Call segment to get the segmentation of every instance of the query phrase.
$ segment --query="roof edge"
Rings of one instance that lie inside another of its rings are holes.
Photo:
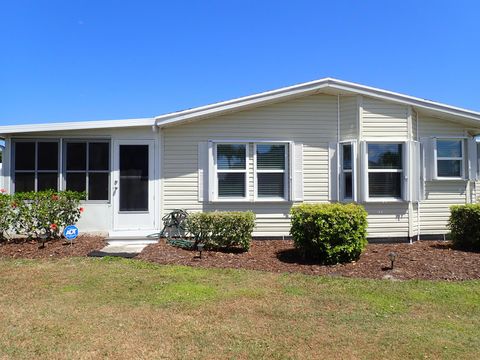
[[[330,78],[325,78],[317,80],[281,88],[251,95],[182,111],[156,116],[155,121],[156,125],[161,127],[183,122],[189,120],[199,119],[220,114],[227,111],[239,111],[247,107],[253,106],[297,95],[298,96],[307,95],[326,88],[349,92],[404,104],[435,111],[471,120],[480,121],[480,112],[470,110],[416,97],[351,82]]]
[[[30,124],[0,126],[0,135],[5,135],[19,133],[46,132],[51,131],[77,130],[92,129],[100,129],[120,127],[155,126],[155,118],[138,118],[136,119],[106,120],[88,121],[72,122],[52,123]]]

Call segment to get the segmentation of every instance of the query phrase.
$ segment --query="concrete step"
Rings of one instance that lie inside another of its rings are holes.
[[[141,238],[158,239],[160,231],[161,230],[152,229],[148,229],[146,230],[123,230],[109,231],[109,238]]]
[[[136,245],[134,246],[141,245],[148,245],[158,243],[159,239],[140,238],[140,237],[134,238],[136,237],[128,238],[119,238],[115,237],[115,238],[110,237],[106,239],[107,243],[112,246],[119,246]]]

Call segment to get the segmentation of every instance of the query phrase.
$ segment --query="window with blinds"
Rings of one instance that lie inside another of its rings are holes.
[[[368,190],[370,198],[402,198],[403,161],[403,143],[367,143],[368,169]]]
[[[218,198],[222,199],[229,198],[246,198],[247,166],[247,144],[216,144],[216,158],[217,182],[218,186],[217,193]]]
[[[437,178],[463,178],[463,152],[463,141],[460,139],[437,139],[436,143],[437,155]]]
[[[288,153],[288,149],[286,144],[255,144],[256,166],[255,170],[256,176],[256,180],[257,198],[274,198],[287,199],[287,181],[286,177],[287,173]]]
[[[346,144],[341,144],[341,154],[342,158],[341,163],[341,172],[342,180],[341,178],[342,190],[342,196],[343,200],[353,200],[353,173],[352,160],[353,154],[352,143]]]

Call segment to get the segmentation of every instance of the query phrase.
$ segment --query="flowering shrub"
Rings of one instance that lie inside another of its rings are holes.
[[[0,241],[4,240],[6,232],[10,229],[10,225],[12,220],[11,217],[12,213],[10,209],[11,209],[11,201],[10,196],[5,194],[5,190],[0,188]]]
[[[80,201],[85,198],[85,194],[71,191],[58,192],[52,191],[18,193],[13,195],[7,195],[0,191],[0,233],[5,233],[11,231],[18,235],[23,235],[29,238],[46,239],[59,238],[64,227],[77,223],[83,210],[80,206]]]
[[[79,205],[81,199],[85,198],[86,194],[68,191],[62,192],[44,191],[42,192],[32,192],[15,194],[13,197],[14,203],[14,220],[13,227],[18,234],[23,234],[30,238],[36,238],[43,237],[48,239],[59,237],[63,228],[68,225],[74,224],[79,220],[81,212]]]

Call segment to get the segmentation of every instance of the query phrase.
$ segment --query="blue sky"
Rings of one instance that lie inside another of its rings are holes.
[[[0,8],[0,124],[28,123],[147,117],[219,101],[329,76],[395,91],[480,111],[480,26],[478,22],[480,2],[476,1],[255,1],[48,1],[1,0]]]

